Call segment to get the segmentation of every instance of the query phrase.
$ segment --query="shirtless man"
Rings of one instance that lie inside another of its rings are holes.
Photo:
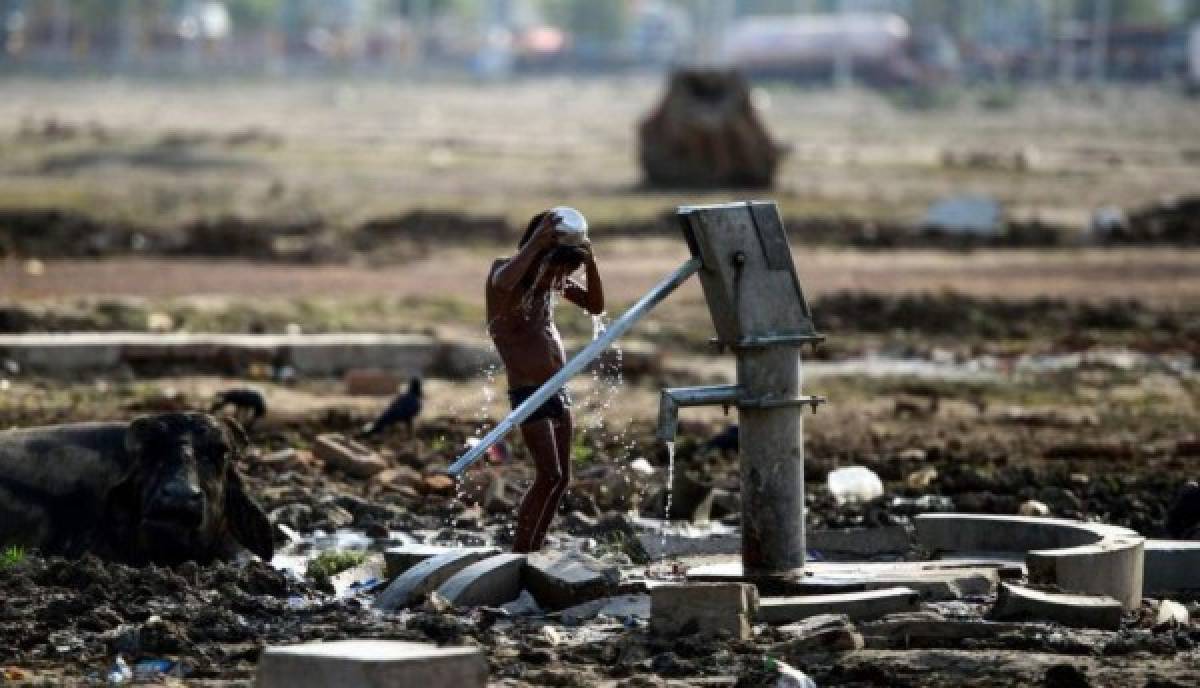
[[[566,359],[562,341],[553,319],[554,292],[596,316],[604,311],[603,285],[588,241],[579,246],[559,245],[555,227],[559,218],[545,211],[533,217],[519,243],[516,255],[494,262],[486,286],[487,327],[506,369],[511,405],[516,408],[564,366]],[[569,396],[565,387],[539,407],[519,428],[535,464],[535,479],[519,507],[513,552],[538,551],[569,482],[572,430]],[[581,265],[586,266],[586,286],[569,278]]]

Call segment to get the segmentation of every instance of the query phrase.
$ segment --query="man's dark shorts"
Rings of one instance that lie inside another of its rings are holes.
[[[568,391],[564,388],[552,396],[532,413],[523,423],[524,424],[550,419],[559,420],[567,416],[571,401]],[[540,386],[524,386],[509,390],[509,396],[511,404],[514,409],[530,397],[538,390]]]

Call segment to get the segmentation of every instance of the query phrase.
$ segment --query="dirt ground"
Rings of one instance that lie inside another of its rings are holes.
[[[848,527],[880,518],[880,512],[837,505],[824,482],[834,467],[863,464],[882,477],[888,498],[940,497],[961,511],[1012,514],[1027,500],[1039,500],[1056,516],[1118,524],[1160,537],[1171,498],[1196,472],[1200,426],[1200,251],[1177,247],[1084,248],[1082,229],[1097,206],[1133,207],[1196,190],[1200,134],[1197,102],[1149,90],[1024,94],[1009,112],[982,111],[969,92],[947,111],[900,111],[882,97],[770,86],[757,93],[770,128],[792,150],[772,197],[788,217],[843,216],[870,222],[916,223],[928,203],[947,194],[976,191],[1000,198],[1010,214],[1063,226],[1073,237],[1058,248],[867,251],[792,237],[796,265],[827,343],[806,369],[806,388],[831,402],[805,421],[809,528]],[[632,126],[658,97],[659,81],[641,77],[579,81],[548,79],[503,85],[354,82],[158,84],[133,80],[79,81],[6,80],[0,106],[0,209],[55,209],[158,233],[225,215],[304,227],[316,217],[350,246],[364,222],[425,209],[499,217],[515,227],[533,210],[568,202],[609,226],[642,223],[682,204],[742,199],[740,192],[666,193],[640,188]],[[781,631],[764,626],[751,642],[653,638],[642,620],[596,620],[571,626],[558,618],[422,607],[391,614],[371,613],[371,593],[338,597],[320,582],[255,563],[134,569],[92,559],[64,561],[29,552],[0,563],[0,685],[102,685],[118,654],[127,660],[168,659],[180,675],[143,682],[249,686],[264,646],[310,639],[380,637],[483,646],[495,685],[772,685],[771,659],[786,659],[825,686],[1073,685],[1158,687],[1200,685],[1200,607],[1190,598],[1190,624],[1153,629],[1153,603],[1126,615],[1120,631],[1075,631],[1051,624],[1028,624],[1001,636],[791,655]],[[481,285],[488,260],[507,249],[500,239],[441,237],[291,262],[153,255],[81,260],[88,252],[5,252],[0,271],[0,328],[5,332],[149,329],[152,315],[166,313],[173,328],[195,331],[378,330],[483,339]],[[387,401],[346,394],[341,380],[301,379],[289,386],[258,378],[272,411],[252,437],[260,452],[241,467],[274,521],[306,534],[347,529],[370,536],[372,549],[403,541],[506,545],[512,511],[481,509],[485,484],[500,478],[510,507],[531,477],[523,446],[513,441],[511,462],[474,473],[459,492],[445,493],[420,483],[505,414],[502,377],[484,369],[465,379],[430,379],[416,439],[391,434],[380,442],[403,480],[365,481],[331,470],[309,452],[319,431],[354,431]],[[663,386],[732,382],[732,363],[707,349],[711,326],[700,290],[692,283],[635,328],[629,348],[654,353],[656,364],[619,382],[585,376],[573,383],[580,429],[574,453],[576,482],[551,532],[556,548],[579,548],[622,568],[629,593],[646,572],[613,524],[631,510],[660,517],[666,465],[652,442],[658,392]],[[161,408],[205,408],[214,391],[245,380],[178,370],[148,378],[120,369],[85,380],[35,377],[7,365],[0,377],[0,427],[121,418]],[[670,235],[594,237],[614,315],[684,259],[686,249]],[[738,525],[736,460],[703,444],[732,420],[717,409],[688,409],[681,422],[680,466],[730,495],[716,521]],[[946,618],[979,619],[991,601],[980,597],[931,608]],[[591,336],[591,321],[563,313],[563,330],[574,347]],[[651,478],[636,478],[628,468],[639,457],[655,467]],[[903,524],[911,513],[884,505],[885,516]]]

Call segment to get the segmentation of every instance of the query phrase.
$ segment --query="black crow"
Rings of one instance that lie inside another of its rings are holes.
[[[739,449],[739,426],[735,424],[730,424],[721,432],[711,438],[704,446],[707,448],[716,449],[723,452],[737,452]]]
[[[245,387],[247,388],[232,388],[221,391],[215,397],[209,412],[214,414],[229,406],[234,406],[234,414],[238,421],[247,429],[251,428],[256,421],[266,415],[267,410],[264,395],[259,389]]]
[[[407,428],[409,437],[413,437],[413,424],[416,417],[420,414],[422,407],[422,385],[419,377],[413,377],[410,381],[407,392],[396,397],[377,418],[363,428],[362,436],[367,437],[373,436],[400,422],[404,423]]]

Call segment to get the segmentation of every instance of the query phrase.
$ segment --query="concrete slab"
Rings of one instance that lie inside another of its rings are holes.
[[[816,652],[830,652],[858,650],[864,648],[864,640],[845,615],[835,614],[822,614],[811,617],[800,622],[786,625],[779,628],[781,634],[790,638],[771,647],[770,655],[783,656],[789,661],[800,663],[799,659],[806,655]]]
[[[256,686],[262,688],[383,688],[394,686],[453,686],[457,688],[483,688],[487,685],[488,666],[482,650],[470,647],[439,647],[427,644],[376,640],[348,640],[269,647],[262,653],[258,666]]]
[[[867,528],[807,531],[805,535],[806,547],[820,552],[824,555],[851,555],[859,557],[867,557],[879,554],[907,552],[913,542],[904,526],[889,526],[880,528]]]
[[[620,581],[620,573],[616,567],[607,565],[591,557],[557,552],[540,552],[527,557],[522,581],[524,587],[530,591],[543,608],[557,610],[615,594]]]
[[[602,615],[622,621],[630,619],[649,619],[651,614],[651,600],[649,594],[636,594],[611,597],[594,600],[562,610],[559,616],[566,625],[574,625],[595,618]]]
[[[869,591],[827,595],[817,595],[793,597],[765,597],[760,599],[760,606],[756,620],[773,624],[785,624],[824,614],[841,614],[854,621],[875,619],[889,614],[916,611],[920,608],[921,596],[917,591],[906,587],[895,587]]]
[[[436,590],[452,577],[471,565],[495,554],[495,549],[458,549],[440,553],[425,559],[395,578],[376,599],[373,607],[388,611],[402,608],[418,602],[432,591]]]
[[[1121,527],[1059,519],[973,514],[940,513],[919,515],[914,520],[919,544],[934,552],[1024,552],[1030,582],[1055,585],[1064,590],[1086,594],[1109,595],[1121,601],[1127,610],[1140,605],[1143,585],[1144,539],[1134,531]]]
[[[182,366],[204,371],[228,372],[251,362],[272,362],[285,353],[289,362],[301,374],[322,376],[339,375],[349,369],[368,367],[409,371],[427,370],[437,357],[439,346],[432,337],[421,335],[355,333],[282,335],[251,335],[179,333],[108,332],[44,334],[0,335],[0,354],[19,363],[30,372],[63,375],[99,370],[110,370],[123,364]]]
[[[1047,620],[1078,628],[1093,628],[1111,630],[1119,629],[1124,610],[1120,601],[1108,596],[1053,593],[1040,591],[1004,582],[999,587],[995,604],[991,612],[992,618],[999,620]]]
[[[525,563],[526,554],[499,554],[478,561],[461,570],[440,586],[437,591],[444,599],[456,606],[497,606],[515,599],[519,596],[521,589],[521,576]]]
[[[1200,591],[1200,541],[1164,540],[1146,540],[1144,552],[1145,559],[1143,585],[1144,594],[1155,596]]]
[[[986,562],[965,566],[957,562],[926,561],[922,562],[811,562],[806,564],[802,574],[792,578],[757,579],[753,581],[764,595],[809,595],[846,593],[895,587],[908,587],[918,592],[925,600],[944,600],[991,594],[1000,578],[1001,564],[990,565]],[[740,561],[696,567],[687,570],[688,581],[729,581],[744,580]]]
[[[651,602],[651,632],[661,636],[728,634],[737,639],[749,639],[752,634],[751,625],[758,608],[758,595],[755,587],[747,583],[686,583],[688,584],[656,586],[650,590]]]
[[[389,581],[404,573],[421,562],[438,555],[459,551],[478,551],[488,554],[499,553],[499,549],[492,547],[470,548],[423,544],[410,544],[389,548],[384,551],[385,573]]]
[[[950,644],[973,639],[991,639],[1007,633],[1028,632],[1033,624],[979,620],[963,620],[947,619],[934,612],[917,612],[891,615],[877,621],[866,622],[858,625],[868,649],[906,649],[912,647],[945,647]]]

